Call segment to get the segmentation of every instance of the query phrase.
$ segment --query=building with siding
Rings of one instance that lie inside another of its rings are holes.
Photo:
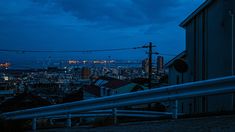
[[[234,43],[234,22],[235,4],[235,0],[207,0],[197,9],[183,21],[180,25],[182,27],[186,30],[186,41],[187,61],[189,68],[187,75],[188,81],[196,81],[209,79],[226,76],[234,75],[234,60],[235,62],[234,51],[235,48]],[[193,105],[192,111],[196,113],[205,112],[210,112],[229,111],[234,110],[234,103],[235,99],[233,94],[228,94],[226,95],[216,96],[202,97],[198,97],[193,99],[191,103],[189,103]]]
[[[168,73],[168,83],[172,85],[184,83],[182,82],[187,82],[190,80],[187,80],[187,75],[186,77],[183,73],[183,76],[181,72],[180,74],[174,67],[174,62],[179,59],[183,60],[184,62],[186,59],[186,51],[184,51],[182,52],[175,57],[164,65],[164,68],[167,69]]]

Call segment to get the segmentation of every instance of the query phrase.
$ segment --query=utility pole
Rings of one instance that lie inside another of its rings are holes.
[[[232,67],[231,71],[232,69],[232,77],[234,74],[234,15],[231,9],[229,12],[229,13],[231,17],[232,21],[231,22],[231,31],[232,29],[231,34],[231,38],[232,36],[231,41],[231,48],[232,52],[231,50],[232,54],[231,56],[233,57],[231,57],[232,59],[231,69]]]
[[[152,76],[152,42],[150,42],[149,45],[149,70],[148,68],[149,72],[148,78],[149,80],[149,86],[148,86],[150,90],[152,87],[152,82],[151,84]]]
[[[108,56],[108,62],[107,60],[108,64],[108,68],[110,72],[110,66],[111,68],[110,64],[111,60],[111,56]]]
[[[152,87],[152,82],[151,84],[152,76],[152,54],[160,54],[156,52],[153,53],[152,48],[157,46],[153,46],[151,41],[150,43],[149,41],[149,45],[141,47],[144,48],[149,48],[148,56],[149,54],[148,63],[149,63],[148,68],[148,79],[149,83],[148,88],[151,89]]]
[[[232,36],[231,41],[231,50],[232,54],[231,52],[232,56],[231,54],[232,63],[231,66],[232,70],[231,68],[232,72],[232,76],[234,76],[234,14],[231,9],[229,12],[229,16],[230,15],[232,20],[231,21],[231,31],[232,29],[231,34],[231,38]],[[232,94],[232,102],[233,110],[235,110],[234,99],[235,94]]]

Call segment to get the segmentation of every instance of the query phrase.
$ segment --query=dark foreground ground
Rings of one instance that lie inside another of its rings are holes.
[[[133,123],[129,123],[116,125],[115,126],[95,127],[84,126],[69,128],[71,129],[65,128],[40,130],[36,131],[43,132],[65,132],[63,131],[72,132],[123,132],[235,132],[235,115],[227,115],[223,116],[213,116],[209,117],[191,118],[185,119],[169,120],[153,121],[149,121]]]

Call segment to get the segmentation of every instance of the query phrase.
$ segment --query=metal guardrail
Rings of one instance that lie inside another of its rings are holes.
[[[16,93],[16,91],[14,90],[0,90],[0,95],[11,95]]]
[[[169,116],[173,115],[172,114],[172,112],[163,112],[149,111],[133,110],[117,110],[117,116],[134,117],[140,117],[151,118],[168,115]],[[98,111],[93,111],[82,113],[75,113],[71,114],[71,118],[82,117],[103,117],[107,116],[108,117],[112,117],[113,115],[113,110],[96,110]],[[56,115],[54,116],[48,116],[45,118],[54,119],[63,119],[67,118],[67,115]]]
[[[117,117],[131,117],[148,118],[155,118],[165,116],[172,116],[172,113],[170,112],[164,112],[148,111],[130,110],[116,110],[112,109],[114,110],[104,110],[92,111],[84,113],[76,113],[64,115],[58,115],[50,116],[39,118],[40,119],[49,119],[51,125],[55,124],[55,122],[53,121],[60,119],[67,119],[67,122],[66,120],[65,125],[67,125],[67,127],[71,127],[72,125],[72,118],[81,118],[98,117],[112,117],[114,118],[113,123],[116,124],[117,122]],[[32,125],[35,126],[37,125]]]
[[[45,118],[50,120],[50,124],[53,125],[55,120],[62,119],[67,119],[66,125],[69,127],[71,127],[71,119],[74,118],[79,118],[96,117],[128,117],[132,117],[149,118],[155,118],[165,116],[172,116],[172,113],[170,112],[162,112],[150,111],[132,110],[116,110],[116,115],[114,115],[114,110],[99,110],[95,111],[92,111],[84,113],[75,113],[67,115],[58,115],[45,117]],[[117,120],[114,120],[114,124],[115,122]],[[181,112],[180,114],[182,114]]]
[[[33,129],[37,129],[35,124],[37,119],[38,118],[56,115],[68,115],[68,118],[71,119],[71,113],[78,113],[90,111],[95,110],[109,109],[113,109],[114,117],[115,117],[117,109],[115,108],[121,107],[139,105],[157,102],[162,101],[175,101],[175,106],[173,112],[173,118],[177,118],[178,108],[178,101],[176,100],[187,98],[199,96],[203,96],[221,94],[235,92],[235,76],[228,76],[230,77],[225,77],[203,81],[193,82],[177,85],[167,86],[165,87],[135,92],[104,97],[86,100],[67,103],[54,105],[35,108],[4,113],[0,115],[6,119],[33,119]]]

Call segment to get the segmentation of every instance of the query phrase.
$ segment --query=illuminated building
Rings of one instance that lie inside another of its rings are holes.
[[[81,71],[81,78],[84,79],[89,79],[89,77],[91,73],[90,69],[87,67],[83,67]]]
[[[158,56],[157,59],[157,71],[158,73],[162,73],[163,71],[164,60],[163,56]]]

